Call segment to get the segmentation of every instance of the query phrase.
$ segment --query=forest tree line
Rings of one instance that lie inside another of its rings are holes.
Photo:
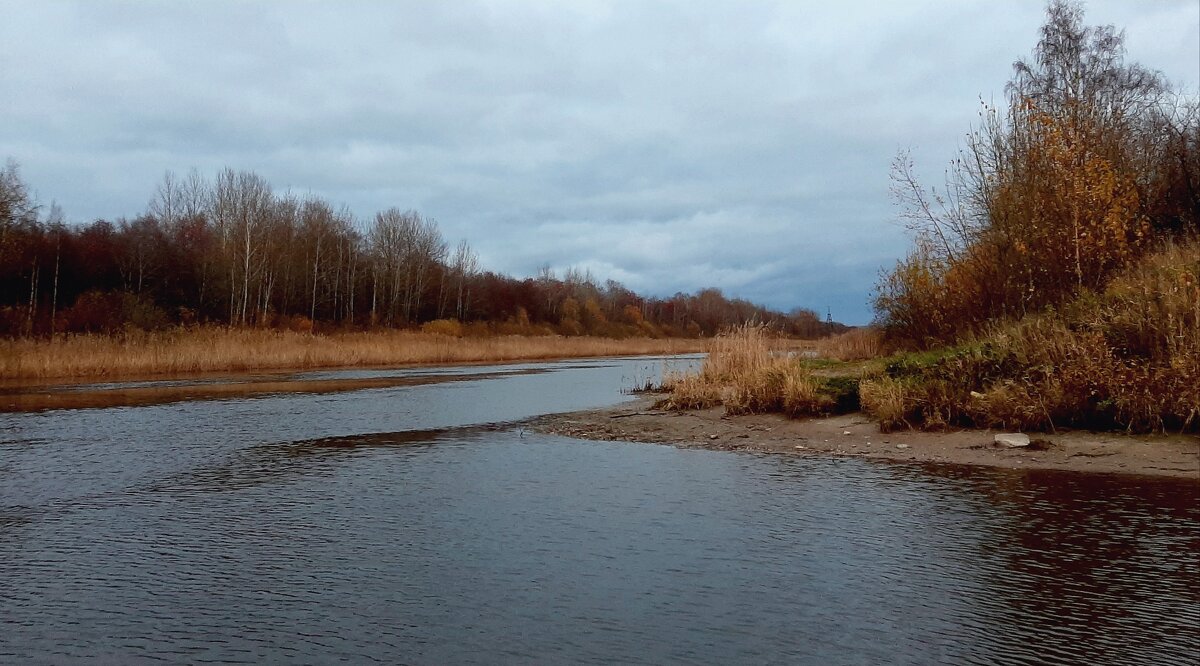
[[[13,160],[0,172],[0,335],[11,337],[85,332],[98,333],[205,324],[288,328],[309,331],[417,327],[456,335],[502,333],[625,336],[709,336],[731,325],[752,321],[765,322],[790,335],[812,338],[843,330],[845,326],[822,321],[815,311],[800,309],[784,314],[709,289],[665,298],[642,297],[611,279],[600,285],[589,273],[569,268],[562,277],[544,267],[536,277],[521,279],[484,270],[466,240],[450,246],[434,220],[415,211],[392,207],[361,223],[351,213],[320,198],[277,193],[260,174],[226,168],[210,180],[195,171],[182,178],[168,172],[157,187],[145,212],[135,217],[69,225],[58,206],[41,207],[30,194]]]

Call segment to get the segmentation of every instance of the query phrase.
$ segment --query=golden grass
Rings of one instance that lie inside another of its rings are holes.
[[[911,405],[904,383],[894,378],[884,376],[875,378],[863,379],[858,386],[863,410],[878,420],[881,433],[888,433],[903,425],[911,428],[907,415]]]
[[[820,384],[799,361],[785,350],[791,346],[785,341],[773,336],[762,326],[748,325],[734,329],[711,340],[705,362],[697,373],[666,375],[663,386],[671,394],[660,404],[669,409],[701,409],[723,405],[727,414],[782,412],[792,415],[812,414],[827,406],[828,399],[819,393]]]
[[[847,361],[858,361],[879,358],[886,354],[881,333],[878,329],[870,327],[852,329],[843,333],[817,340],[815,346],[816,353],[819,357]]]
[[[0,380],[82,379],[268,370],[485,362],[607,356],[690,353],[702,350],[703,341],[684,339],[621,339],[558,336],[466,338],[412,331],[385,331],[318,335],[289,331],[208,327],[149,333],[129,333],[117,336],[74,335],[45,340],[0,340]]]

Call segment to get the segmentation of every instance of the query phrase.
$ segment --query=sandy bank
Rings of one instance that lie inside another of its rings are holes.
[[[534,430],[578,438],[671,444],[679,447],[766,452],[794,455],[821,454],[886,460],[974,465],[1016,469],[1051,469],[1181,478],[1200,481],[1200,438],[1186,435],[1146,436],[1082,432],[1034,435],[1035,445],[1026,449],[997,448],[993,443],[994,432],[975,430],[935,433],[909,431],[881,434],[876,424],[861,413],[795,421],[775,414],[726,417],[722,408],[684,412],[664,412],[651,409],[653,398],[642,398],[611,409],[539,417],[530,423]]]
[[[143,406],[197,400],[244,398],[268,394],[303,393],[315,394],[475,380],[541,372],[537,368],[488,372],[481,368],[481,372],[465,374],[336,379],[295,379],[288,376],[248,375],[207,380],[193,378],[173,381],[153,381],[145,384],[87,385],[60,385],[40,387],[0,387],[0,412],[27,412],[53,410]]]

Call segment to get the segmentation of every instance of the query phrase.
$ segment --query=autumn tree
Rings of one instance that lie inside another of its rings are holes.
[[[1142,253],[1157,228],[1195,229],[1194,199],[1188,189],[1196,159],[1196,116],[1177,112],[1177,101],[1158,74],[1124,60],[1124,35],[1111,26],[1085,27],[1080,6],[1063,0],[1052,1],[1031,59],[1016,62],[1003,107],[981,104],[979,125],[968,135],[967,145],[949,169],[944,189],[924,190],[913,174],[913,163],[902,153],[893,165],[893,191],[917,242],[913,251],[880,281],[875,306],[890,333],[920,343],[950,340],[997,317],[1018,317],[1058,303],[1082,291],[1099,289],[1114,272]],[[1165,162],[1183,166],[1165,171],[1154,166]],[[1162,183],[1168,178],[1183,185],[1172,188]]]

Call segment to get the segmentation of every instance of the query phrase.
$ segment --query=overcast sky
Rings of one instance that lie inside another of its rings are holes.
[[[580,2],[73,2],[0,0],[0,160],[11,156],[42,203],[58,202],[71,222],[139,215],[165,171],[214,173],[223,166],[256,171],[277,187],[347,205],[362,221],[386,207],[414,208],[437,220],[450,243],[467,237],[487,268],[525,277],[544,264],[580,267],[656,296],[711,287],[777,308],[808,307],[854,324],[870,320],[869,296],[879,271],[903,255],[909,244],[888,194],[888,166],[899,148],[911,148],[928,183],[936,183],[978,110],[980,97],[1000,99],[1014,60],[1031,52],[1045,9],[1039,1],[822,2]],[[1200,87],[1200,1],[1144,0],[1088,2],[1088,22],[1126,28],[1128,55],[1193,93]]]

